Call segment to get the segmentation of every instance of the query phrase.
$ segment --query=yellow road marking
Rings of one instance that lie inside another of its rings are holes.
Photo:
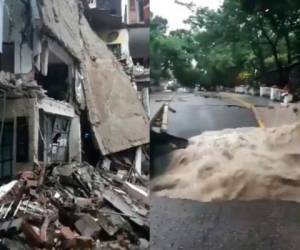
[[[253,114],[254,112],[254,115],[257,121],[260,128],[265,128],[265,125],[262,119],[258,114],[256,107],[254,105],[251,107]]]
[[[265,125],[262,119],[258,114],[257,110],[254,104],[243,100],[240,98],[236,96],[228,95],[230,98],[236,101],[242,105],[243,106],[249,109],[251,109],[253,113],[260,128],[265,128]]]

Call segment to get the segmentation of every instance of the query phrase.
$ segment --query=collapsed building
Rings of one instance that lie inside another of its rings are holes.
[[[149,59],[149,35],[150,7],[149,0],[103,0],[101,1],[94,0],[90,1],[85,1],[85,13],[90,24],[94,31],[100,36],[124,67],[125,71],[131,80],[138,92],[147,114],[149,115],[149,92],[150,82]]]
[[[135,196],[142,193],[143,198],[147,197],[147,192],[141,191],[135,184],[145,184],[147,171],[142,166],[142,160],[148,158],[145,148],[149,141],[149,130],[147,114],[139,101],[137,93],[132,84],[132,79],[126,74],[122,65],[90,26],[85,16],[86,1],[68,0],[7,0],[0,2],[0,150],[0,181],[6,183],[31,171],[43,191],[43,179],[49,179],[49,166],[67,166],[76,163],[76,172],[80,171],[80,166],[87,167],[86,161],[100,169],[104,168],[110,174],[113,167],[115,175],[120,177],[126,187],[123,195],[134,192]],[[17,186],[27,186],[28,179],[22,177],[22,181],[13,182],[1,197],[0,218],[7,204],[12,204],[6,212],[5,220],[17,216],[18,207],[13,207],[21,203],[20,197],[11,197],[11,190]],[[91,198],[92,187],[87,188],[88,181],[79,180],[80,176],[76,178],[71,174],[76,180],[77,188],[85,190],[85,199]],[[116,204],[107,197],[106,201],[110,200],[110,204],[122,215],[122,208],[118,207],[120,203],[126,207],[127,217],[139,217],[135,215],[128,215],[129,206],[121,202]],[[82,196],[82,192],[75,191],[73,186],[71,194],[73,198]],[[61,198],[63,191],[51,194]],[[89,176],[101,176],[94,173]],[[147,214],[145,209],[143,216]]]
[[[61,1],[5,1],[3,25],[3,38],[0,69],[4,71],[1,75],[1,113],[5,114],[0,118],[3,124],[3,141],[7,142],[6,149],[7,154],[11,155],[10,160],[5,165],[11,169],[10,173],[19,172],[18,163],[44,162],[47,166],[53,160],[81,160],[81,147],[89,149],[89,139],[93,141],[93,145],[97,146],[102,156],[119,152],[145,144],[149,142],[148,120],[128,77],[124,73],[120,65],[112,54],[90,28],[76,0]],[[21,158],[18,148],[28,152],[21,152]]]

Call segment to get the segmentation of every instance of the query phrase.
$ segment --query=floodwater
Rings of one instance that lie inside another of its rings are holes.
[[[295,201],[300,202],[300,170],[299,166],[300,156],[300,124],[296,124],[274,128],[262,129],[263,128],[240,129],[235,129],[213,132],[206,132],[201,135],[190,139],[190,145],[185,149],[179,150],[173,153],[170,157],[171,161],[165,174],[151,181],[153,185],[152,189],[156,195],[174,198],[190,199],[207,202],[209,201],[230,200],[253,200],[262,199]]]

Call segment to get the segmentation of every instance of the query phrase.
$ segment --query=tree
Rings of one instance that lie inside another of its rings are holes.
[[[150,63],[151,69],[151,79],[154,85],[158,85],[162,79],[167,79],[171,77],[169,73],[171,71],[175,78],[183,85],[192,87],[196,82],[199,78],[199,72],[194,68],[192,64],[193,56],[190,52],[188,43],[189,41],[189,32],[185,30],[181,30],[170,32],[170,34],[166,36],[167,26],[167,20],[161,17],[155,16],[154,18],[152,14],[150,27],[151,31],[150,40],[150,53],[151,59]]]
[[[227,86],[251,81],[254,77],[274,69],[278,71],[280,78],[278,83],[285,84],[284,67],[299,61],[300,57],[300,2],[295,0],[224,0],[223,6],[217,11],[206,8],[193,8],[193,12],[186,22],[190,26],[190,30],[178,30],[165,34],[166,29],[162,29],[163,36],[155,35],[159,51],[159,56],[163,58],[161,64],[163,71],[168,68],[182,84],[191,86],[197,82],[208,87],[214,87],[221,84]]]
[[[159,85],[161,78],[165,77],[166,79],[168,76],[168,69],[169,68],[165,67],[166,63],[166,59],[163,54],[162,51],[162,45],[165,38],[165,34],[167,30],[167,24],[168,24],[167,20],[161,17],[157,16],[154,17],[152,13],[151,12],[150,23],[150,59],[151,57],[150,64],[151,72],[150,70],[151,81],[153,85]]]

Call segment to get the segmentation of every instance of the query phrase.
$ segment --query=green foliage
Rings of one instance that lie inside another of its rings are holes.
[[[167,78],[168,76],[168,68],[166,65],[167,59],[162,52],[163,48],[162,47],[166,38],[165,33],[167,30],[167,24],[168,24],[167,20],[161,17],[154,17],[151,13],[150,34],[150,66],[151,70],[150,73],[152,84],[157,85],[159,85],[161,78]]]
[[[158,83],[161,77],[171,77],[165,72],[170,72],[184,85],[191,86],[196,83],[209,87],[214,87],[218,85],[230,86],[243,82],[248,82],[254,77],[269,70],[277,69],[280,73],[284,66],[299,61],[300,55],[300,1],[292,0],[224,0],[223,6],[216,11],[205,8],[198,8],[186,21],[191,29],[173,31],[166,35],[167,25],[166,21],[160,17],[153,17],[151,25],[151,37],[150,44],[152,65],[160,66],[160,70],[153,69]],[[195,67],[191,64],[193,60],[197,62]]]
[[[175,31],[166,36],[167,25],[167,21],[161,17],[152,16],[150,28],[150,55],[151,59],[150,63],[151,71],[151,76],[152,84],[158,84],[162,79],[171,78],[171,75],[175,77],[182,85],[193,86],[198,79],[200,75],[198,71],[193,68],[192,62],[193,58],[193,54],[189,50],[189,35],[187,31],[181,30]]]

